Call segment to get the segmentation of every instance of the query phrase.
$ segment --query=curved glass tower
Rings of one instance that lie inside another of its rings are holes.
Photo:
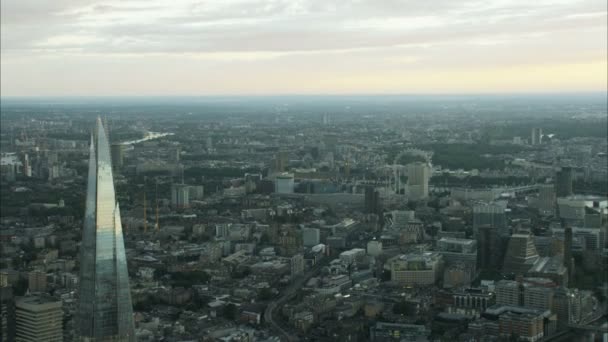
[[[98,117],[95,133],[91,140],[85,215],[80,260],[80,283],[79,298],[75,324],[77,341],[135,341],[131,299],[129,283],[119,207],[115,199],[109,143],[102,122]]]

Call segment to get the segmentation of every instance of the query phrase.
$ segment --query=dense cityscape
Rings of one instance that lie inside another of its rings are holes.
[[[147,98],[2,98],[0,121],[0,241],[1,341],[531,341],[585,341],[608,340],[608,180],[607,105],[605,92],[557,96],[543,95],[187,97]]]

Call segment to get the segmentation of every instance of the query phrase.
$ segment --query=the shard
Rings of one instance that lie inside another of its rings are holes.
[[[96,128],[91,140],[86,203],[80,261],[80,282],[78,306],[75,321],[76,336],[78,341],[135,341],[131,298],[119,207],[115,197],[109,142],[101,121],[98,117]]]

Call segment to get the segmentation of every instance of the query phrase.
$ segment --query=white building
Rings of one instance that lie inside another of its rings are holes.
[[[381,255],[383,251],[382,248],[382,241],[373,240],[368,242],[367,247],[367,254],[371,256],[377,256]]]
[[[275,193],[289,194],[294,192],[294,175],[289,173],[284,173],[277,175],[275,178]]]
[[[435,284],[443,272],[443,258],[439,253],[429,252],[414,253],[397,256],[388,262],[387,265],[391,273],[391,280],[401,285],[405,285],[409,286],[416,285],[430,285]]]
[[[316,228],[303,228],[302,230],[303,244],[305,247],[311,247],[319,244],[320,242],[320,229]]]
[[[431,170],[430,166],[426,163],[419,162],[415,162],[407,165],[408,175],[408,187],[409,195],[410,199],[414,200],[418,200],[425,199],[428,197],[429,188],[428,184],[430,179],[431,174]]]
[[[63,317],[62,302],[49,296],[43,295],[38,296],[28,296],[17,299],[15,304],[16,326],[16,331],[15,341],[21,342],[30,341],[38,341],[59,342],[63,341]]]
[[[353,263],[359,258],[363,257],[366,253],[365,249],[357,248],[356,248],[340,253],[339,258],[342,261],[348,264],[352,264]]]

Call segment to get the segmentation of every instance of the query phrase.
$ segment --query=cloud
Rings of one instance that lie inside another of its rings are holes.
[[[1,0],[1,39],[2,69],[11,68],[10,76],[1,75],[3,85],[11,89],[20,72],[26,74],[37,68],[41,77],[72,74],[62,61],[69,60],[84,67],[77,72],[87,73],[85,66],[94,68],[94,61],[111,76],[140,67],[154,73],[152,66],[170,70],[186,78],[179,68],[196,65],[194,72],[209,73],[212,68],[223,67],[226,79],[236,79],[238,72],[247,75],[251,65],[268,73],[296,74],[294,69],[326,73],[328,77],[353,77],[370,72],[406,73],[419,70],[452,70],[456,72],[472,68],[490,70],[526,65],[583,65],[607,58],[607,3],[602,0],[466,0],[462,1],[374,0],[341,1],[285,0],[232,0],[172,1],[168,0],[132,1],[97,0],[66,1]],[[81,74],[73,76],[74,82],[93,82]],[[28,67],[27,63],[36,64],[36,68]]]
[[[587,2],[557,1],[544,2],[514,1],[433,1],[432,4],[416,1],[358,1],[354,2],[330,1],[325,2],[284,0],[175,2],[171,1],[99,2],[84,3],[63,1],[43,3],[17,0],[3,0],[2,5],[2,52],[17,50],[39,51],[48,42],[65,42],[63,47],[73,50],[75,41],[62,39],[67,36],[96,37],[81,40],[78,47],[84,51],[103,53],[158,52],[181,52],[326,50],[371,47],[386,47],[411,43],[432,43],[448,39],[466,41],[473,37],[484,38],[489,35],[535,31],[561,31],[561,25],[569,25],[572,30],[590,26],[605,27],[605,5],[598,1]],[[51,44],[54,51],[62,48],[62,44]]]

